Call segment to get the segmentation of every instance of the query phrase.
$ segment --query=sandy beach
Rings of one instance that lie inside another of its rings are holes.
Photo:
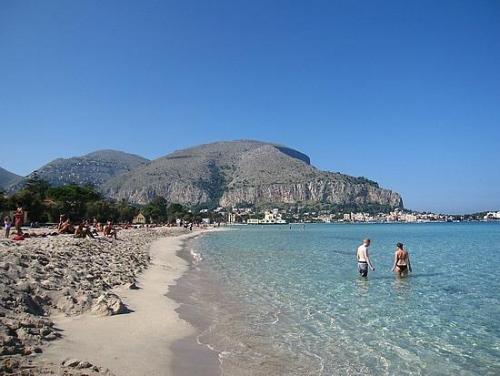
[[[76,317],[60,317],[55,320],[56,326],[62,330],[63,338],[50,346],[43,357],[49,361],[59,363],[68,358],[84,359],[109,369],[113,374],[134,376],[145,375],[172,375],[170,364],[173,356],[171,346],[176,341],[194,334],[194,329],[185,321],[180,319],[175,311],[179,304],[165,296],[170,285],[188,269],[188,263],[175,254],[181,249],[183,241],[201,233],[191,233],[172,237],[168,237],[157,240],[150,246],[151,266],[138,278],[137,289],[120,288],[115,291],[132,312],[115,316],[99,317],[87,314]],[[184,375],[202,374],[209,375],[218,373],[218,364],[216,354],[206,349],[203,357],[190,364],[185,364]],[[185,349],[203,355],[204,347],[197,349]],[[177,368],[176,375],[181,374]]]
[[[119,242],[97,246],[94,240],[78,241],[72,238],[48,240],[42,246],[33,240],[17,246],[9,245],[11,253],[1,266],[17,276],[27,267],[28,271],[20,277],[30,285],[24,288],[35,302],[45,298],[46,304],[40,303],[38,315],[21,304],[2,314],[0,321],[2,332],[2,371],[13,371],[19,374],[46,375],[52,374],[89,375],[97,374],[118,375],[220,375],[218,355],[196,342],[182,339],[195,337],[196,329],[177,315],[178,303],[166,296],[169,288],[189,267],[189,263],[177,255],[186,240],[215,229],[188,231],[171,229],[165,232],[134,234],[133,230]],[[70,256],[62,247],[71,247],[86,257],[76,253],[73,258],[89,261],[76,276],[85,275],[74,284],[75,276],[71,275],[72,264]],[[61,276],[57,281],[44,273],[37,260],[32,255],[33,264],[23,265],[23,253],[32,252],[46,258],[45,271]],[[175,361],[175,372],[172,365],[174,343],[176,351],[182,351],[187,361]],[[5,279],[5,286],[12,289],[11,296],[16,295],[18,284]],[[33,278],[34,270],[42,272],[40,277]],[[89,282],[95,291],[90,291],[88,287]],[[17,270],[12,265],[21,265]],[[23,313],[16,316],[16,310]]]

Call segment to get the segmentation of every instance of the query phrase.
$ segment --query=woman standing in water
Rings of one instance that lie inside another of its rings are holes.
[[[394,259],[394,263],[391,271],[396,271],[399,277],[405,277],[408,275],[408,271],[412,272],[409,253],[404,249],[403,243],[397,243],[397,246]]]

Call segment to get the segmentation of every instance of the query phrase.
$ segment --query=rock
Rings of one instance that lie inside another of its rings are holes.
[[[91,368],[93,365],[87,361],[82,361],[74,368],[80,369],[84,369]]]
[[[108,316],[120,314],[128,312],[127,308],[116,294],[110,293],[106,293],[98,297],[91,309],[92,314]]]
[[[135,284],[137,283],[133,282],[128,285],[128,289],[135,290],[139,289],[139,287]]]
[[[21,352],[23,356],[24,354],[25,356],[30,355],[32,354],[32,350],[28,347],[27,347],[23,349],[22,350]]]
[[[51,341],[56,340],[59,336],[54,333],[50,333],[52,334],[49,334],[43,337],[43,339],[47,341]]]
[[[29,293],[31,290],[30,284],[28,282],[24,281],[19,281],[17,284],[18,291],[19,290],[23,292]]]
[[[6,373],[12,373],[15,369],[19,367],[19,363],[17,360],[11,359],[5,359],[0,367],[0,371],[2,371]]]
[[[75,303],[75,301],[73,297],[66,295],[64,295],[57,300],[56,307],[61,311],[65,313],[69,313],[73,311]]]
[[[43,315],[44,312],[42,307],[35,301],[31,295],[25,295],[23,299],[23,302],[26,308],[26,312],[31,313],[35,315]]]
[[[81,361],[77,359],[73,358],[71,358],[63,361],[62,364],[64,367],[71,367],[73,368],[78,366],[79,365]]]

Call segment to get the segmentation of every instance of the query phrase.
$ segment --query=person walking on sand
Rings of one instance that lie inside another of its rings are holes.
[[[368,249],[371,243],[370,239],[364,239],[362,244],[358,247],[357,252],[358,271],[362,277],[367,277],[368,273],[368,266],[372,271],[376,271],[372,264],[369,255]]]
[[[4,219],[5,239],[6,238],[8,239],[10,235],[10,231],[12,224],[12,222],[9,216],[6,216]]]
[[[396,248],[393,266],[391,270],[396,272],[399,277],[405,277],[408,275],[408,271],[412,272],[411,264],[410,261],[410,257],[408,251],[404,249],[403,243],[397,243]]]

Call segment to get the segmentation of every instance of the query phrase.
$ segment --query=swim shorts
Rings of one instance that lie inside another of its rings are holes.
[[[368,264],[365,262],[358,262],[358,270],[361,276],[363,277],[367,277],[368,271]]]

